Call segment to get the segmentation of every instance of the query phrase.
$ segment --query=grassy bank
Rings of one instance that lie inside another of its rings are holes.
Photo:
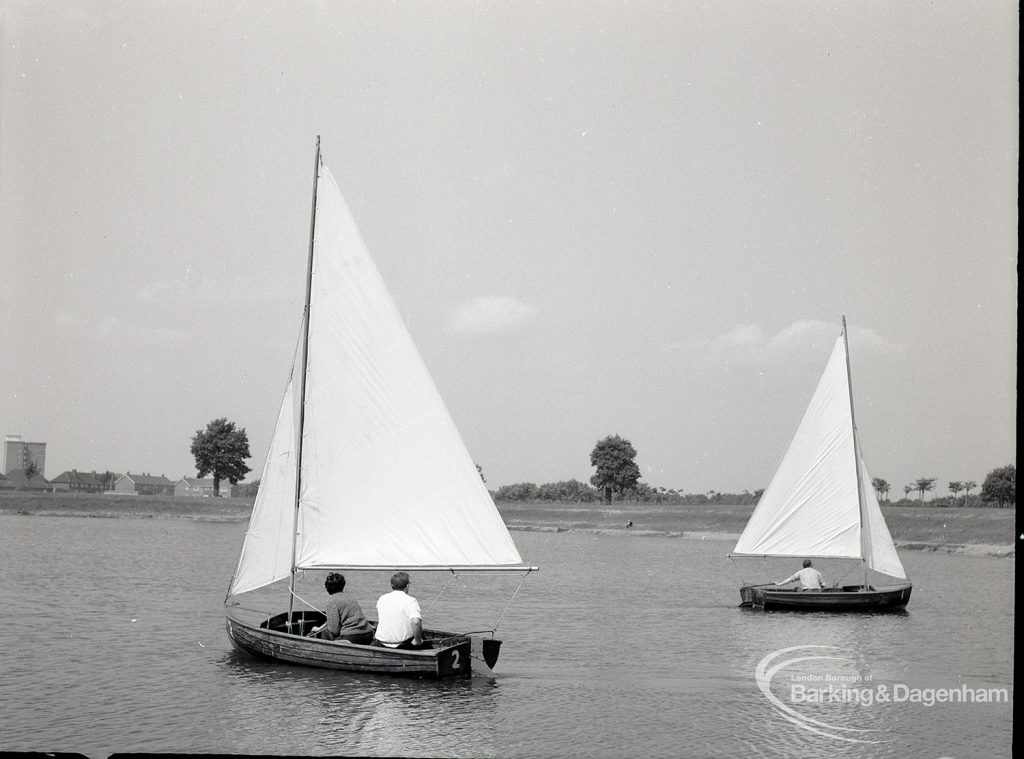
[[[67,493],[37,493],[0,491],[0,514],[28,514],[62,516],[101,517],[172,518],[197,519],[216,521],[242,521],[248,519],[252,506],[252,499],[214,498],[192,498],[186,497]]]
[[[627,522],[632,521],[632,532],[677,535],[739,537],[753,510],[754,506],[720,504],[665,506],[654,504],[614,504],[608,508],[598,504],[560,504],[499,504],[499,510],[510,529],[624,530]],[[883,514],[895,542],[903,548],[954,549],[961,546],[979,546],[987,553],[1011,553],[1015,542],[1015,511],[1011,509],[948,508],[917,506],[913,507],[883,507]]]
[[[628,531],[632,534],[712,537],[739,535],[752,511],[752,506],[713,504],[695,506],[644,504],[575,504],[559,503],[515,504],[501,503],[498,510],[511,530],[553,530]],[[217,521],[245,521],[251,513],[251,499],[211,498],[191,498],[98,494],[40,494],[16,492],[0,492],[0,514],[29,514],[94,517],[177,518]],[[1012,553],[1015,541],[1015,511],[1011,509],[917,507],[884,507],[883,512],[894,539],[900,547],[968,551],[973,547],[982,553]]]

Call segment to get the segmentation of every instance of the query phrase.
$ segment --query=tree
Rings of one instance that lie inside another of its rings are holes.
[[[965,492],[964,506],[966,506],[968,501],[971,490],[977,487],[977,483],[974,481],[967,481],[963,483],[963,487]]]
[[[227,479],[231,484],[237,484],[251,470],[243,461],[250,458],[249,445],[245,428],[237,429],[234,422],[230,422],[225,418],[219,418],[210,422],[205,430],[198,430],[192,440],[191,451],[195,459],[198,476],[203,477],[212,473],[214,482],[214,495],[219,496],[220,481]]]
[[[598,499],[596,491],[586,484],[573,479],[572,480],[543,484],[537,488],[537,499],[544,501],[571,503],[592,502]]]
[[[1008,504],[1015,504],[1015,465],[1010,465],[993,470],[987,475],[982,485],[981,499],[986,502],[996,501],[1001,508]]]
[[[655,489],[645,483],[638,483],[631,491],[632,496],[636,499],[637,503],[643,502],[661,502]]]
[[[101,475],[98,476],[102,484],[104,491],[113,491],[117,477],[114,472],[107,470]]]
[[[519,502],[528,502],[534,500],[538,497],[538,489],[536,485],[532,483],[517,483],[510,485],[504,485],[500,487],[494,497],[496,501]]]
[[[882,500],[888,492],[891,486],[887,481],[881,478],[872,478],[872,484],[879,499]]]
[[[963,483],[958,481],[948,482],[948,489],[952,494],[955,503],[956,496],[964,489]]]
[[[920,493],[920,500],[923,502],[924,493],[933,489],[936,479],[937,478],[918,478],[914,484],[914,489]]]
[[[905,497],[909,495],[909,493],[914,491],[915,489],[914,485],[905,485],[904,488]]]
[[[39,467],[36,460],[28,460],[23,469],[24,474],[27,480],[31,481],[39,472]]]
[[[617,435],[611,435],[597,443],[591,454],[591,463],[597,470],[590,480],[591,484],[604,491],[604,502],[610,505],[613,492],[620,493],[636,489],[640,476],[640,471],[634,460],[637,454],[631,443]]]

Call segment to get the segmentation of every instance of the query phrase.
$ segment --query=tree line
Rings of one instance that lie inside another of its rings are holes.
[[[495,502],[538,502],[593,503],[605,502],[604,492],[584,483],[574,479],[553,483],[537,484],[525,482],[502,486],[495,491],[490,491]],[[689,505],[714,504],[756,504],[763,490],[752,492],[745,490],[741,493],[725,493],[712,490],[705,493],[687,493],[681,490],[650,486],[639,482],[635,488],[613,495],[613,500],[626,502]]]
[[[496,502],[524,502],[611,503],[615,500],[648,503],[692,505],[720,503],[727,504],[756,504],[764,490],[725,493],[711,490],[706,493],[688,493],[641,483],[641,473],[636,461],[637,451],[629,441],[616,434],[608,436],[597,442],[589,457],[595,473],[587,484],[574,479],[539,485],[527,482],[506,485],[490,493]],[[246,431],[223,417],[210,422],[205,430],[198,430],[192,440],[191,451],[194,456],[199,477],[213,474],[215,494],[224,480],[236,485],[251,469],[243,462],[250,457]],[[975,481],[953,481],[948,484],[952,497],[948,499],[933,499],[930,504],[936,506],[990,506],[1002,508],[1015,505],[1015,465],[996,468],[986,476],[978,496],[972,497],[970,492],[978,487]],[[919,494],[918,503],[924,503],[924,493],[932,491],[938,478],[923,478],[904,486],[904,497],[893,505],[906,505],[914,503],[908,497],[913,491]],[[873,478],[872,483],[879,500],[889,502],[890,483],[883,478]],[[476,467],[482,480],[486,481],[478,463]]]
[[[589,459],[596,470],[589,483],[571,480],[539,485],[526,482],[503,486],[496,491],[491,491],[495,502],[526,502],[611,503],[615,500],[648,503],[692,505],[714,503],[755,504],[763,490],[733,494],[714,491],[689,494],[679,490],[653,486],[640,482],[641,472],[635,461],[637,453],[631,442],[618,435],[610,435],[596,443]]]
[[[989,507],[1002,508],[1015,506],[1015,465],[1001,466],[989,472],[982,484],[980,494],[972,498],[971,491],[978,487],[976,481],[950,481],[947,486],[952,496],[934,498],[930,502],[934,506],[975,507]],[[918,503],[923,503],[925,493],[934,490],[937,478],[922,477],[903,487],[904,497],[893,505],[906,505],[914,503],[909,497],[911,493],[918,493]],[[890,483],[881,478],[873,478],[872,483],[879,501],[889,501]],[[964,493],[962,500],[958,497],[960,493]]]
[[[527,481],[504,486],[491,493],[496,502],[527,502],[612,503],[613,500],[688,505],[715,503],[732,504],[756,504],[764,490],[724,493],[711,490],[706,493],[685,493],[679,490],[656,487],[640,482],[640,471],[635,462],[636,451],[630,442],[617,435],[611,435],[598,442],[591,454],[591,463],[597,471],[588,484],[575,479],[538,485]],[[971,496],[971,491],[978,487],[975,481],[953,481],[948,484],[952,497],[931,499],[928,504],[935,506],[1015,507],[1015,465],[995,468],[986,477],[977,496]],[[910,505],[924,502],[924,494],[933,490],[938,478],[918,478],[915,482],[904,487],[905,497],[893,503],[889,499],[890,483],[881,478],[873,478],[872,483],[879,500],[898,505]],[[909,500],[909,493],[919,493],[918,501]]]

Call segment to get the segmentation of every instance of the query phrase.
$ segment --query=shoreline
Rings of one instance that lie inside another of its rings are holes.
[[[501,504],[499,510],[510,532],[580,532],[588,534],[645,537],[663,537],[693,540],[736,541],[752,506],[714,505],[693,509],[644,505],[633,508],[606,508],[591,504]],[[1000,542],[1007,528],[1013,537],[1015,510],[930,508],[926,507],[890,507],[887,516],[897,549],[941,552],[958,555],[1004,558],[1015,556],[1015,544]],[[0,517],[9,515],[57,517],[157,519],[179,519],[203,522],[235,523],[248,521],[252,505],[247,499],[190,500],[170,498],[120,497],[91,497],[78,495],[13,497],[6,493],[0,500]],[[947,531],[949,522],[960,522]],[[626,523],[632,520],[635,526],[627,528]]]

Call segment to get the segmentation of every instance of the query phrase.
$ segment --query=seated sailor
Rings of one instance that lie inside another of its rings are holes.
[[[819,591],[825,587],[824,581],[820,572],[812,567],[812,563],[810,559],[803,560],[803,568],[795,573],[785,580],[780,582],[775,583],[776,586],[783,585],[796,581],[801,582],[801,591]]]
[[[431,644],[422,639],[422,615],[418,601],[407,592],[410,582],[409,574],[400,570],[391,577],[392,592],[380,596],[377,602],[378,622],[373,645],[399,649],[412,649],[431,648]]]
[[[325,580],[325,588],[330,596],[325,609],[326,619],[325,625],[315,630],[321,638],[328,640],[343,640],[366,645],[373,641],[373,628],[364,615],[358,602],[343,593],[346,583],[344,576],[339,573],[330,573]]]

